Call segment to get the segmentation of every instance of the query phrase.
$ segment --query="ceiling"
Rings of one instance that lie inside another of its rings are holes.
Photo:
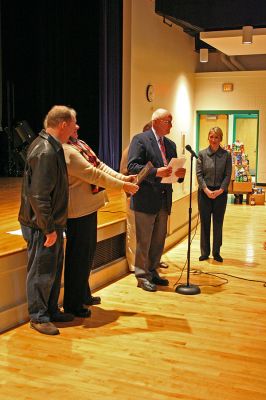
[[[207,48],[212,52],[219,51],[229,56],[236,56],[259,55],[266,54],[266,0],[155,0],[155,9],[156,13],[164,17],[171,22],[181,26],[185,32],[195,38],[195,51],[199,51],[200,48]],[[253,44],[242,44],[242,27],[247,25],[253,26]]]
[[[203,41],[209,45],[225,54],[230,56],[241,55],[245,55],[266,54],[266,28],[260,28],[256,29],[253,29],[253,42],[250,44],[242,44],[242,30],[213,31],[209,32],[200,32],[200,40]]]

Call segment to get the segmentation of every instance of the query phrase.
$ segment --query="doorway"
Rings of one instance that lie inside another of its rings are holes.
[[[207,111],[197,111],[196,143],[196,150],[198,151],[204,148],[208,147],[208,133],[211,128],[218,125],[223,131],[223,139],[222,146],[229,145],[231,146],[236,140],[244,144],[245,154],[248,154],[249,164],[249,169],[254,181],[256,181],[257,169],[258,141],[259,119],[259,111],[257,110],[248,111],[230,110],[211,111],[205,110]]]

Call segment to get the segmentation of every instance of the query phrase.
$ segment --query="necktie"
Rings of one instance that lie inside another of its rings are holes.
[[[159,143],[159,145],[161,152],[162,157],[164,165],[165,166],[169,165],[168,164],[166,156],[166,151],[164,143],[162,138],[160,137],[158,141]]]

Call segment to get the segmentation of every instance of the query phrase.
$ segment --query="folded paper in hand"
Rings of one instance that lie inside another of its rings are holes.
[[[152,168],[154,168],[153,164],[149,161],[143,168],[139,173],[136,178],[136,184],[139,185],[149,174]]]
[[[179,168],[183,168],[185,163],[186,159],[185,157],[182,157],[178,158],[172,158],[169,163],[169,164],[167,165],[172,167],[172,172],[171,176],[162,178],[161,183],[167,183],[171,184],[172,183],[176,183],[178,179],[175,174],[175,173]]]

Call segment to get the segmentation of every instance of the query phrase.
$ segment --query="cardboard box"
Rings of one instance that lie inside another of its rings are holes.
[[[231,180],[229,185],[228,188],[228,193],[232,193],[233,189],[233,181]]]
[[[265,192],[260,193],[262,194],[253,193],[249,193],[247,196],[247,204],[250,204],[250,200],[251,196],[253,196],[255,200],[255,205],[264,205],[265,201]]]
[[[233,181],[233,192],[243,193],[247,193],[252,192],[252,182],[239,182]]]

